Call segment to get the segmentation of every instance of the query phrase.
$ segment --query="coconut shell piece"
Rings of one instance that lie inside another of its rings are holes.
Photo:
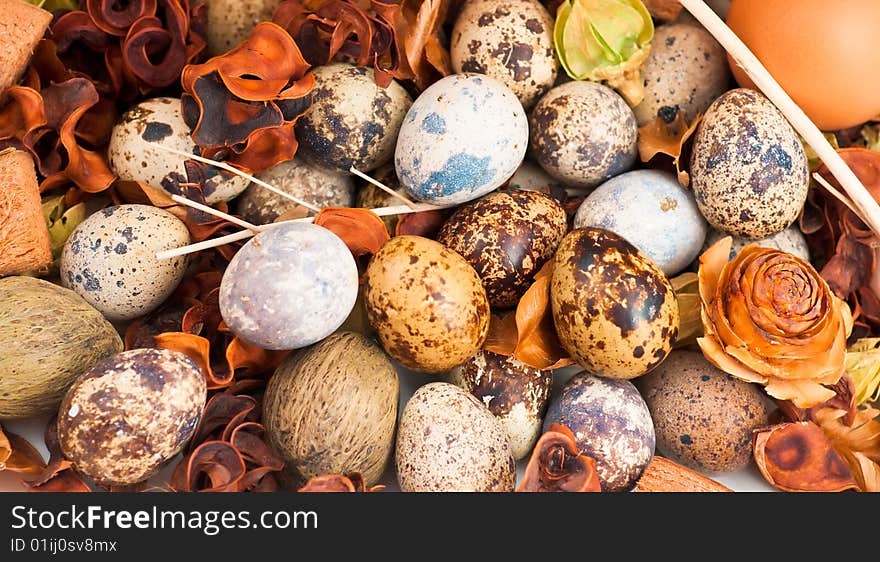
[[[0,153],[0,183],[3,187],[0,191],[0,276],[24,273],[47,266],[53,261],[49,234],[42,210],[40,193],[32,157],[26,152],[12,149]]]
[[[860,489],[844,459],[836,452],[827,436],[819,426],[811,422],[800,422],[776,425],[756,432],[753,437],[754,457],[762,474],[769,483],[783,491],[798,492],[835,492]]]
[[[601,487],[596,467],[595,460],[579,452],[574,434],[565,426],[558,424],[552,424],[549,430],[540,437],[534,449],[517,492],[601,492]]]
[[[0,48],[0,90],[4,90],[17,83],[24,72],[35,47],[41,39],[52,21],[52,14],[32,4],[19,0],[0,0]]]

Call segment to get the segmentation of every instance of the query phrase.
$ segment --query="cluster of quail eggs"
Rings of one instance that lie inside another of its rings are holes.
[[[768,100],[754,90],[732,89],[723,51],[702,28],[680,22],[658,27],[654,48],[643,69],[647,97],[634,109],[613,89],[595,82],[561,80],[552,40],[553,18],[538,0],[469,0],[450,33],[453,73],[416,95],[397,83],[378,88],[371,70],[340,62],[316,68],[313,108],[297,123],[298,157],[259,175],[260,179],[319,208],[399,204],[391,197],[355,182],[352,169],[371,172],[409,199],[449,209],[436,237],[392,236],[361,270],[345,243],[329,229],[302,222],[270,223],[313,213],[281,196],[211,167],[202,186],[208,204],[223,204],[263,229],[240,249],[225,269],[218,296],[223,322],[234,335],[265,350],[294,350],[269,379],[262,412],[268,439],[298,483],[320,474],[360,472],[369,486],[382,480],[392,463],[403,491],[513,491],[517,462],[529,456],[541,432],[556,422],[570,427],[582,452],[595,458],[604,491],[630,491],[656,452],[709,473],[737,470],[747,464],[750,429],[768,422],[769,408],[755,387],[726,377],[696,352],[674,349],[681,317],[670,279],[690,268],[707,244],[733,234],[735,252],[754,240],[809,258],[802,236],[791,226],[805,201],[808,183],[807,159],[795,132]],[[78,378],[62,367],[32,380],[53,388],[50,405],[21,390],[21,405],[2,394],[0,414],[59,409],[59,436],[62,449],[78,470],[101,484],[123,486],[148,479],[185,446],[203,410],[207,388],[197,365],[181,353],[145,349],[126,351],[105,332],[160,308],[186,276],[189,258],[158,259],[156,253],[190,244],[190,233],[181,217],[153,206],[128,204],[108,207],[90,216],[69,237],[61,261],[62,298],[99,313],[97,321],[79,313],[64,336],[100,350],[95,357],[76,357]],[[120,178],[176,195],[189,180],[181,158],[156,146],[196,153],[176,98],[155,98],[131,107],[112,132],[109,161]],[[560,375],[483,349],[494,315],[513,312],[537,273],[551,261],[550,306],[559,341],[577,365],[577,373],[563,386]],[[638,127],[653,119],[691,118],[704,114],[693,144],[690,189],[681,186],[674,174],[637,166]],[[22,325],[42,317],[0,307],[0,348],[15,344]],[[360,306],[370,325],[363,335],[342,328]],[[400,408],[401,385],[419,388]]]

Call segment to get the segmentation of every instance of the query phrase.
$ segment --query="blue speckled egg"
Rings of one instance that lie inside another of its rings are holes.
[[[322,340],[342,325],[355,305],[359,283],[357,266],[351,253],[342,240],[326,228],[306,223],[286,223],[263,231],[247,243],[233,258],[224,274],[220,287],[219,302],[222,317],[233,333],[247,341],[265,349],[286,350],[301,348]]]
[[[498,188],[514,174],[524,158],[528,143],[528,124],[526,115],[515,94],[501,82],[483,75],[465,73],[448,76],[432,85],[419,96],[410,109],[400,130],[395,153],[395,167],[402,185],[408,194],[417,200],[443,206],[452,206],[473,200]]]
[[[185,256],[162,260],[156,259],[156,253],[190,244],[190,236],[185,224],[167,211],[148,205],[120,205],[106,208],[90,216],[75,229],[65,244],[60,263],[61,283],[78,294],[110,320],[129,320],[145,315],[160,306],[172,293],[184,277],[187,261]]]
[[[631,243],[658,265],[667,276],[675,275],[684,269],[699,255],[709,227],[699,211],[692,193],[681,186],[673,175],[655,170],[637,170],[620,175],[604,183],[591,193],[580,206],[574,220],[574,228],[597,227],[612,231]]]

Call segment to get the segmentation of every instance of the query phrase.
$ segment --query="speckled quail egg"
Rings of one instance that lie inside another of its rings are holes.
[[[808,262],[810,261],[810,253],[806,238],[795,223],[782,231],[767,238],[756,240],[740,237],[732,237],[732,244],[730,254],[731,261],[745,246],[750,244],[777,249],[796,256]],[[706,250],[719,240],[730,235],[710,227],[702,251]]]
[[[196,146],[190,136],[190,129],[184,121],[181,112],[181,102],[179,98],[161,97],[143,101],[128,110],[113,129],[108,149],[109,160],[111,167],[121,180],[138,181],[171,194],[180,194],[180,184],[188,181],[183,157],[151,146],[156,144],[188,153],[196,153]],[[222,171],[217,167],[209,166],[205,168],[205,178],[202,189],[208,204],[232,200],[248,187],[248,180]]]
[[[185,355],[176,351],[153,349],[135,349],[104,359],[76,380],[67,393],[59,409],[58,420],[58,438],[64,456],[72,462],[77,470],[101,484],[123,486],[139,483],[149,478],[180,451],[192,435],[202,413],[206,398],[206,385],[204,376],[195,362]]]
[[[558,70],[558,63],[555,55],[553,37],[554,19],[543,5],[537,0],[469,0],[462,6],[452,30],[450,52],[454,72],[468,72],[485,74],[501,81],[511,89],[525,108],[529,108],[554,85]]]
[[[149,313],[162,304],[180,284],[185,273],[187,261],[185,256],[159,260],[156,256],[158,252],[184,246],[190,243],[190,236],[185,224],[169,212],[152,206],[128,204],[106,208],[90,216],[75,229],[65,244],[60,261],[61,284],[77,293],[110,320],[129,320]]]
[[[448,76],[433,84],[418,97],[408,112],[400,131],[395,152],[395,164],[398,177],[409,195],[417,200],[443,206],[453,206],[475,199],[496,189],[512,176],[523,160],[528,144],[528,123],[524,110],[515,95],[502,83],[488,76],[464,73]]]
[[[478,200],[462,206],[443,224],[437,237],[437,241],[458,253],[467,260],[481,278],[491,307],[514,307],[531,283],[532,278],[553,255],[567,230],[567,218],[564,210],[556,201],[545,195],[531,191],[503,190],[494,192]]]
[[[797,134],[778,109],[763,95],[753,90],[742,88],[726,92],[710,106],[696,133],[691,160],[691,184],[700,210],[712,226],[728,233],[753,239],[765,238],[785,229],[797,218],[805,202],[809,185],[809,169],[803,146]]]
[[[354,183],[350,176],[329,171],[310,164],[299,157],[280,164],[255,176],[260,180],[319,208],[330,207],[351,207],[354,202]],[[237,211],[245,220],[258,225],[264,225],[274,221],[283,215],[295,215],[307,216],[315,213],[280,195],[253,182],[236,200]]]
[[[290,355],[277,369],[269,381],[263,403],[263,418],[270,444],[288,461],[288,468],[295,470],[302,481],[323,474],[360,473],[368,486],[375,484],[383,474],[393,448],[398,406],[399,385],[397,371],[380,347],[362,335],[351,333],[336,333],[302,352]]]
[[[636,120],[631,109],[619,95],[604,85],[587,81],[574,81],[555,87],[540,100],[530,115],[530,148],[533,156],[551,176],[568,185],[584,188],[591,188],[608,179],[631,169],[636,160],[638,131]]]
[[[643,375],[659,365],[669,352],[678,334],[680,321],[678,304],[671,285],[658,266],[623,238],[603,228],[574,229],[564,238],[557,251],[551,285],[551,301],[555,326],[562,345],[588,373],[612,378],[629,379]]]
[[[574,433],[578,448],[581,453],[594,459],[602,490],[606,492],[625,492],[633,488],[644,470],[653,458],[655,447],[655,430],[648,406],[631,381],[602,378],[581,373],[571,378],[559,394],[552,399],[544,421],[544,431],[549,430],[552,424],[557,423],[567,427]]]
[[[657,450],[666,457],[692,468],[708,472],[733,472],[743,468],[750,462],[752,433],[754,429],[768,425],[770,410],[768,401],[759,387],[731,376],[714,367],[698,352],[677,350],[660,366],[650,374],[637,380],[636,385],[643,395],[655,424]]]
[[[612,231],[627,240],[658,265],[666,275],[673,275],[683,270],[699,255],[708,227],[696,204],[692,193],[682,187],[673,175],[655,170],[636,170],[613,178],[600,186],[589,195],[580,206],[574,218],[574,228],[597,227]]]
[[[569,193],[569,189],[561,182],[553,178],[538,165],[528,160],[523,162],[508,182],[506,188],[514,190],[536,191],[550,195],[555,198],[562,196]],[[576,189],[572,192],[578,193],[581,191]]]
[[[400,419],[396,444],[396,467],[400,489],[405,492],[513,492],[515,481],[515,466],[507,432],[501,421],[492,414],[487,407],[466,391],[449,383],[438,382],[425,385],[418,389],[406,404]]]
[[[486,405],[492,413],[501,420],[509,435],[512,453],[515,459],[519,460],[529,455],[541,432],[542,425],[553,380],[552,371],[540,371],[512,358],[487,351],[480,351],[465,363],[450,372],[450,381],[469,392]]]
[[[640,126],[658,117],[671,124],[680,113],[687,123],[708,109],[711,102],[727,90],[731,79],[725,51],[709,32],[698,24],[671,23],[657,27],[652,41],[650,54],[641,69],[645,90],[645,98],[633,110]]]
[[[385,243],[373,257],[366,271],[364,282],[364,295],[369,321],[378,334],[385,349],[394,359],[414,370],[430,372],[445,371],[463,363],[478,351],[487,337],[490,317],[489,304],[479,276],[465,259],[436,241],[416,236],[398,236]]]
[[[256,24],[262,21],[270,20],[278,4],[278,0],[250,0],[243,2],[239,0],[204,0],[207,10],[207,20],[204,29],[204,36],[207,43],[207,51],[209,56],[217,56],[225,53],[243,41],[247,39]]]
[[[325,338],[342,325],[355,305],[359,286],[357,266],[351,253],[343,241],[329,230],[311,223],[283,223],[260,232],[236,253],[223,275],[219,295],[219,305],[223,319],[233,333],[247,341],[264,349],[287,350],[308,346]]]
[[[387,88],[381,88],[374,82],[374,70],[345,63],[334,63],[315,68],[313,72],[316,81],[310,110],[297,122],[296,130],[300,154],[311,163],[330,170],[347,173],[352,166],[363,172],[371,171],[392,158],[398,133],[412,99],[403,87],[393,80]]]

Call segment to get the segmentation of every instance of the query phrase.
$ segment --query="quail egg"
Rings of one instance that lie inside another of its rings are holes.
[[[745,246],[750,244],[777,249],[796,256],[810,263],[810,253],[808,244],[804,235],[795,223],[778,233],[764,239],[756,240],[740,237],[732,237],[732,242],[730,256],[731,261]],[[710,229],[702,250],[706,250],[716,242],[729,235],[715,229]]]

